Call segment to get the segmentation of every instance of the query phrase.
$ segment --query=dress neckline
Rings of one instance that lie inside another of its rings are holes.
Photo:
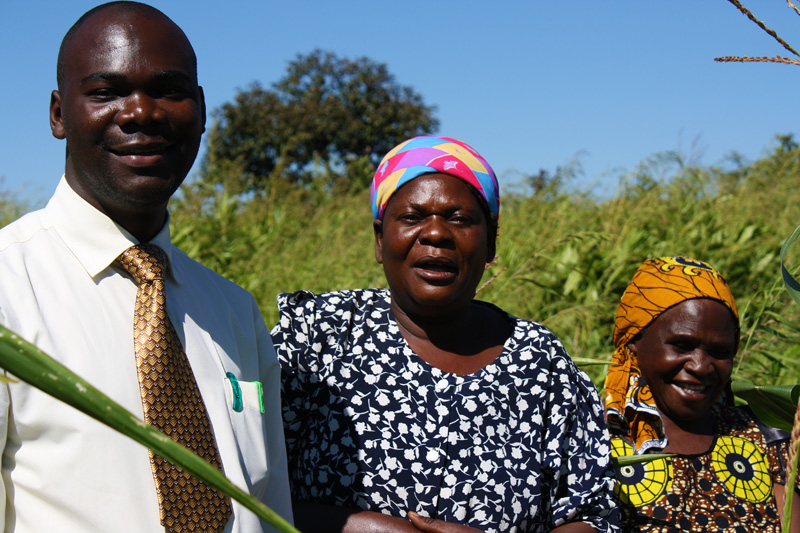
[[[421,365],[432,375],[437,378],[446,378],[457,382],[480,378],[484,373],[497,374],[500,370],[499,360],[511,353],[512,342],[520,331],[520,320],[491,303],[473,299],[473,303],[491,308],[497,312],[508,322],[511,327],[510,333],[503,343],[500,353],[490,362],[474,372],[467,374],[458,374],[443,370],[422,358],[417,352],[412,349],[401,332],[391,307],[391,293],[386,289],[385,310],[390,321],[397,330],[397,336],[403,350],[407,350],[415,362]]]

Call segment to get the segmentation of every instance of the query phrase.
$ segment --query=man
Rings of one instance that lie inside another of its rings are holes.
[[[195,53],[183,32],[160,11],[140,3],[116,2],[97,7],[80,18],[65,37],[58,56],[58,88],[51,96],[50,120],[53,136],[66,140],[66,171],[48,205],[0,230],[0,322],[44,350],[132,412],[183,442],[186,435],[220,468],[236,483],[291,521],[291,514],[279,401],[279,370],[268,332],[251,295],[188,258],[171,244],[166,203],[185,177],[196,157],[206,116],[202,90],[197,81]],[[24,383],[14,382],[0,388],[0,423],[5,531],[138,532],[173,530],[254,532],[268,529],[252,513],[187,476],[140,445]],[[144,279],[132,262],[142,254],[154,277]],[[134,308],[140,323],[134,336]]]

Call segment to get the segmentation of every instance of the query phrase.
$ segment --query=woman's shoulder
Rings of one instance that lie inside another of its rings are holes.
[[[359,289],[327,292],[318,294],[305,290],[280,294],[278,298],[279,318],[270,333],[280,359],[283,352],[304,352],[308,349],[318,353],[321,345],[331,342],[330,339],[349,335],[349,332],[357,332],[376,328],[375,324],[387,324],[390,306],[388,292],[380,289]]]
[[[512,326],[512,331],[508,341],[512,344],[516,351],[533,351],[540,352],[542,356],[549,360],[566,360],[572,365],[573,363],[561,341],[553,332],[543,325],[534,321],[520,318],[494,307],[499,311],[506,315]]]
[[[353,289],[349,290],[333,291],[317,294],[307,290],[301,290],[289,293],[282,293],[277,296],[278,307],[281,314],[290,313],[294,315],[312,313],[330,314],[350,308],[357,308],[369,305],[378,306],[382,304],[389,305],[389,294],[387,289]]]
[[[502,365],[505,357],[505,370],[514,369],[515,376],[541,380],[543,376],[547,376],[548,388],[563,388],[575,391],[584,390],[580,394],[596,395],[596,390],[587,375],[576,365],[559,339],[551,330],[537,322],[520,318],[494,307],[506,315],[512,326],[512,331],[505,344],[505,350],[499,359]]]
[[[554,341],[561,347],[561,342],[554,333],[540,323],[530,320],[520,318],[506,311],[491,303],[475,299],[475,303],[492,310],[506,318],[513,327],[513,334],[524,339],[541,339],[549,342]]]
[[[789,433],[783,430],[769,426],[760,420],[750,407],[746,405],[737,406],[721,405],[715,405],[714,410],[720,435],[740,435],[745,436],[749,433],[753,437],[759,434],[763,437],[765,445],[790,439]]]

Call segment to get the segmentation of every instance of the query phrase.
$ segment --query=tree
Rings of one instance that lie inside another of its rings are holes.
[[[347,176],[348,170],[360,170],[353,185],[363,188],[370,180],[363,176],[365,166],[374,166],[387,151],[406,138],[433,132],[438,128],[438,121],[433,115],[435,107],[424,104],[421,96],[410,87],[398,84],[385,65],[364,57],[353,60],[338,57],[331,52],[316,50],[306,55],[299,55],[289,64],[286,75],[267,90],[257,83],[237,93],[233,102],[224,104],[213,113],[214,120],[209,132],[201,173],[204,181],[223,186],[234,192],[262,192],[270,181],[278,179],[291,183],[308,184],[321,169],[331,185]]]

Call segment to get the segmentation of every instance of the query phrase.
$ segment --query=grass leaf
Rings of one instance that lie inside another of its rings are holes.
[[[645,454],[637,455],[612,457],[612,464],[616,467],[621,467],[629,465],[643,463],[671,457],[675,454]]]
[[[738,381],[732,381],[731,388],[734,395],[746,401],[758,418],[767,425],[788,431],[791,431],[796,410],[797,402],[800,395],[800,385],[782,385],[760,386],[748,382]]]
[[[0,325],[0,367],[29,384],[62,401],[140,443],[202,481],[236,500],[283,533],[300,533],[296,529],[263,503],[238,487],[215,467],[171,439],[128,411],[48,355],[6,328]]]

